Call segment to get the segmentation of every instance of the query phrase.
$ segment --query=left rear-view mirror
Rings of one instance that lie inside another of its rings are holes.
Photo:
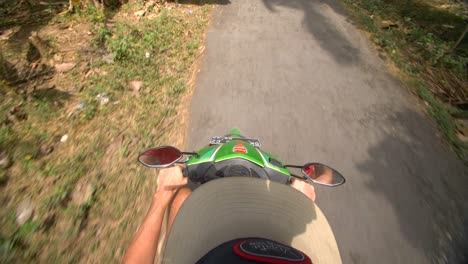
[[[170,166],[181,159],[183,155],[181,151],[175,147],[169,146],[164,146],[148,149],[138,156],[138,161],[144,165],[151,168],[165,168]]]

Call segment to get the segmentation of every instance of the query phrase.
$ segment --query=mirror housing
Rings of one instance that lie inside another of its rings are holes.
[[[162,146],[160,147],[152,148],[145,151],[139,155],[138,160],[140,163],[147,167],[154,168],[164,168],[168,167],[172,165],[181,159],[183,155],[181,151],[175,147],[169,146]]]
[[[341,185],[345,183],[345,178],[337,171],[323,164],[319,163],[306,163],[302,168],[302,172],[307,179],[315,183],[327,186],[333,187]]]

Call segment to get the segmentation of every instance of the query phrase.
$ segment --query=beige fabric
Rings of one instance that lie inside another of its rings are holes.
[[[175,220],[167,241],[163,258],[163,263],[177,264],[194,263],[212,249],[221,244],[233,239],[245,237],[261,237],[277,241],[303,251],[311,258],[313,263],[341,263],[341,257],[332,231],[325,217],[319,208],[303,194],[288,186],[273,182],[255,178],[237,177],[231,177],[211,181],[203,185],[194,191],[183,204]]]

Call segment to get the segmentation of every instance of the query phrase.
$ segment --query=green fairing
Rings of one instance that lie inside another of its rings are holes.
[[[287,169],[283,167],[278,167],[268,162],[267,167],[268,167],[284,174],[291,176],[291,174],[288,169]],[[280,161],[275,155],[262,151],[264,158],[268,161],[272,158],[277,160]]]
[[[188,160],[186,164],[188,166],[197,164],[211,161],[211,157],[216,149],[217,149],[218,145],[211,145],[213,146],[208,146],[203,148],[198,151],[197,150],[198,157],[196,156],[191,156]]]
[[[218,145],[214,145],[208,146],[203,148],[197,152],[198,156],[199,157],[193,156],[190,157],[187,162],[187,166],[189,166],[206,162],[219,162],[230,159],[239,158],[245,159],[250,161],[262,167],[267,167],[289,176],[291,175],[289,171],[285,168],[275,166],[269,162],[270,158],[274,158],[278,160],[274,155],[264,152],[252,146],[248,143],[243,141],[237,141],[237,140]],[[234,147],[240,142],[247,150],[247,154],[234,152]],[[220,149],[216,152],[216,156],[212,159],[213,154],[218,148]],[[263,153],[264,160],[260,153]]]
[[[223,144],[217,152],[214,162],[218,162],[235,158],[242,158],[250,161],[262,167],[266,167],[262,157],[257,149],[246,142],[242,141],[232,141]],[[240,153],[234,152],[234,148],[237,144],[241,144],[247,149],[247,153]]]

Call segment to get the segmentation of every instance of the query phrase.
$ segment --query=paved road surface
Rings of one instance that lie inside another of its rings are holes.
[[[334,189],[319,187],[317,202],[327,216],[334,230],[344,263],[427,263],[462,262],[454,257],[454,251],[461,253],[460,245],[468,252],[465,244],[459,242],[459,237],[467,233],[460,227],[468,225],[461,212],[466,213],[468,187],[466,169],[444,146],[430,120],[425,117],[416,99],[387,73],[382,60],[376,54],[366,37],[349,22],[340,7],[332,0],[226,0],[215,11],[208,33],[206,48],[191,107],[191,118],[187,145],[191,150],[203,146],[212,135],[223,135],[232,127],[238,127],[248,136],[260,138],[266,150],[276,153],[288,163],[301,164],[310,161],[320,161],[331,165],[340,170],[348,179],[347,185]]]

